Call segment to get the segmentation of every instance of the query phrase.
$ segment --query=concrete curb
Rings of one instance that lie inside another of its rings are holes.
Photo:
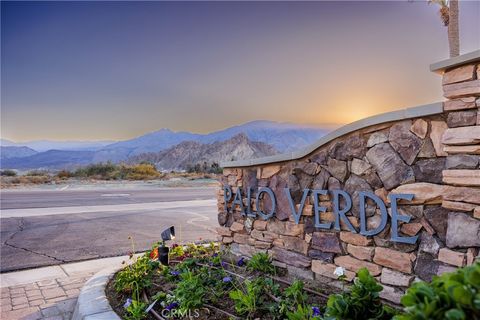
[[[106,296],[105,290],[108,282],[113,278],[114,274],[126,265],[118,263],[111,267],[102,270],[98,272],[86,282],[81,291],[76,304],[72,320],[122,320],[112,309]]]

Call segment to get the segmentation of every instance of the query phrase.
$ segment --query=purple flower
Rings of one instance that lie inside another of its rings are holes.
[[[180,275],[180,272],[178,271],[171,271],[170,274],[174,276],[176,276]]]
[[[245,262],[243,257],[241,258],[237,261],[237,266],[241,266],[240,267],[245,265]]]
[[[176,308],[180,305],[176,302],[172,302],[174,303],[169,304],[165,309],[170,311],[171,310]]]
[[[132,301],[132,300],[131,298],[127,298],[125,304],[124,302],[123,308],[127,308],[131,305]]]
[[[218,253],[213,253],[212,257],[217,257],[218,255]]]
[[[228,277],[224,277],[222,281],[225,283],[228,283],[232,281],[232,278],[227,276]]]
[[[227,265],[227,263],[223,261],[221,262],[221,266],[225,268]]]
[[[314,318],[316,316],[320,316],[320,310],[319,308],[314,306],[315,307],[312,307],[313,314]]]

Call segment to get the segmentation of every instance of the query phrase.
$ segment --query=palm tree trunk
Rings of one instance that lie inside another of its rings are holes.
[[[459,39],[459,29],[458,16],[459,12],[458,7],[458,0],[449,0],[449,14],[448,33],[449,47],[450,53],[450,57],[454,57],[459,55],[459,46],[460,48]]]

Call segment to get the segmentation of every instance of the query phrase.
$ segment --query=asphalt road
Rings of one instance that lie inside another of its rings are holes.
[[[141,190],[76,191],[28,191],[2,192],[2,208],[0,224],[1,252],[0,272],[4,272],[23,269],[112,256],[124,255],[133,250],[144,251],[160,238],[160,234],[163,229],[172,225],[176,227],[178,243],[207,239],[216,239],[213,230],[217,225],[216,205],[213,188],[177,188],[175,189]],[[128,239],[130,235],[134,242]]]
[[[215,194],[215,188],[207,187],[183,187],[181,188],[135,189],[115,189],[111,190],[107,189],[87,190],[44,190],[22,191],[13,190],[0,192],[0,209],[44,208],[55,207],[82,206],[120,204],[153,202],[166,201],[182,201],[208,199],[213,199]]]

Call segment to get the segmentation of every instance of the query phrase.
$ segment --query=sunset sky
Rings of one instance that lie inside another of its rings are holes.
[[[448,58],[447,32],[439,17],[438,6],[404,0],[377,2],[60,2],[1,2],[1,137],[17,141],[37,139],[74,140],[128,139],[164,127],[177,130],[205,133],[248,121],[261,119],[320,125],[348,123],[374,114],[442,100],[440,76],[429,72],[429,64]],[[460,8],[461,53],[480,49],[480,1],[461,1]]]

